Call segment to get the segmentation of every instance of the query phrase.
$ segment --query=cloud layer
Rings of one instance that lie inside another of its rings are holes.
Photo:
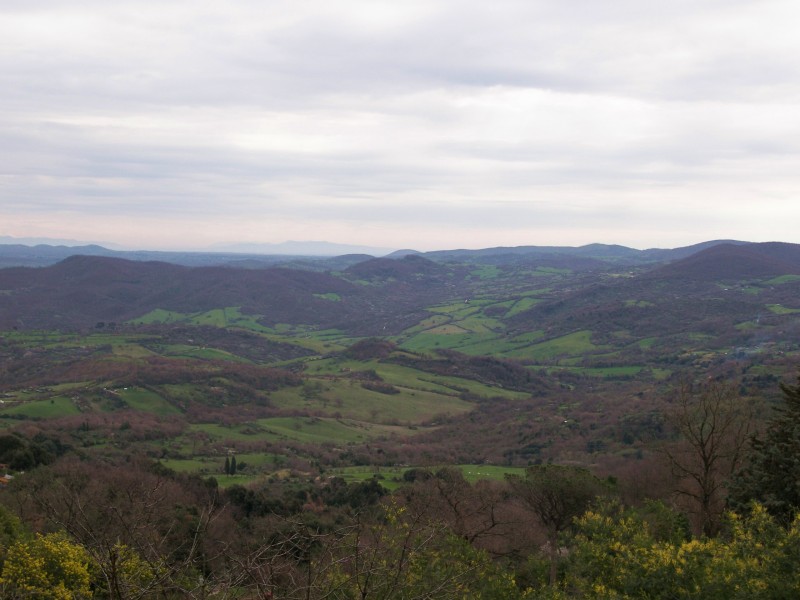
[[[77,3],[5,0],[0,12],[0,234],[111,240],[134,247],[195,248],[223,241],[279,242],[288,239],[314,239],[422,249],[529,244],[621,243],[637,247],[676,246],[717,237],[800,242],[796,229],[800,215],[800,38],[795,33],[800,7],[795,1],[747,0],[655,0],[467,1],[212,2],[88,1]]]

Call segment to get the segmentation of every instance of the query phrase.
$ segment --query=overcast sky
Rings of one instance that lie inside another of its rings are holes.
[[[0,4],[0,235],[69,238],[150,249],[197,249],[218,243],[317,240],[419,250],[519,245],[617,243],[639,248],[680,246],[711,239],[800,241],[800,3],[796,0],[369,0],[221,1],[121,0],[3,0]]]

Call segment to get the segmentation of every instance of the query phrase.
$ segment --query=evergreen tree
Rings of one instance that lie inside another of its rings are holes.
[[[776,410],[776,416],[770,420],[763,436],[752,437],[749,456],[744,468],[735,475],[730,488],[729,502],[734,510],[743,511],[754,501],[759,502],[784,525],[789,524],[795,514],[800,508],[800,376],[795,387],[781,383],[784,405]]]
[[[226,455],[224,468],[224,472],[227,476],[231,474],[231,465],[229,457]]]
[[[230,469],[229,474],[231,475],[235,475],[237,471],[237,468],[236,457],[234,454],[231,458],[230,465]]]

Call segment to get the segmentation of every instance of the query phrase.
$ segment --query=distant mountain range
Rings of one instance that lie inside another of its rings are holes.
[[[4,235],[0,235],[0,244],[22,245],[33,246],[41,245],[60,246],[69,246],[67,247],[94,245],[99,244],[99,242],[90,242],[67,239],[40,237],[27,237],[21,238]],[[102,242],[106,246],[115,246],[114,244]]]
[[[333,257],[351,254],[364,254],[372,256],[384,256],[391,253],[393,249],[318,241],[289,241],[275,244],[259,243],[218,244],[204,251],[177,251],[123,250],[110,244],[87,243],[74,240],[45,238],[16,238],[9,236],[0,236],[0,266],[42,266],[53,263],[73,255],[114,256],[136,260],[161,260],[178,264],[194,265],[205,264],[222,264],[234,260],[260,259],[271,258],[270,263],[274,263],[276,257],[286,258],[309,257]]]
[[[279,244],[249,244],[221,245],[208,252],[129,250],[117,250],[94,244],[75,245],[67,240],[51,240],[64,243],[32,244],[22,243],[22,239],[0,236],[0,267],[23,266],[48,266],[74,255],[115,257],[139,261],[158,261],[189,266],[231,266],[245,268],[261,268],[278,265],[317,270],[344,268],[355,262],[356,258],[375,257],[401,258],[410,255],[422,256],[438,262],[467,261],[482,264],[507,264],[525,262],[533,258],[549,257],[553,262],[568,261],[574,269],[583,258],[583,268],[590,268],[590,261],[635,264],[645,264],[681,259],[706,248],[722,244],[746,245],[751,243],[732,240],[715,240],[680,248],[639,250],[618,245],[592,244],[578,247],[562,246],[534,246],[500,247],[481,249],[460,249],[424,252],[408,249],[393,251],[387,249],[321,242],[286,242]]]
[[[365,254],[375,256],[384,256],[392,252],[392,249],[366,246],[333,243],[322,241],[289,241],[281,243],[254,243],[218,244],[212,247],[209,251],[218,252],[257,255],[323,256],[332,257],[347,254]]]
[[[397,335],[430,316],[429,307],[449,302],[468,303],[470,298],[483,298],[473,309],[488,318],[502,320],[508,333],[542,330],[554,335],[582,329],[628,331],[644,337],[685,328],[710,335],[736,334],[736,327],[764,312],[779,316],[800,311],[800,244],[716,241],[672,250],[635,250],[618,246],[500,248],[472,251],[405,253],[402,258],[377,258],[361,254],[324,259],[297,259],[278,265],[261,256],[182,254],[185,264],[175,264],[168,253],[118,253],[98,255],[105,250],[95,245],[74,249],[95,256],[73,256],[41,268],[16,267],[0,269],[0,329],[90,327],[99,321],[132,322],[156,309],[188,314],[226,307],[239,307],[243,314],[257,315],[265,326],[287,323],[346,332],[350,335]],[[59,248],[39,246],[27,250],[53,262]],[[19,246],[5,246],[0,249],[21,251]],[[202,266],[186,266],[189,259]]]

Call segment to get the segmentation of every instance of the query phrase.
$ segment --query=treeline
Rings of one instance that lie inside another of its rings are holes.
[[[685,516],[658,501],[627,508],[607,495],[595,496],[607,483],[570,467],[535,467],[517,481],[468,483],[453,469],[417,475],[407,487],[390,497],[375,481],[351,484],[336,479],[320,486],[285,484],[259,491],[238,487],[223,492],[210,482],[179,477],[144,463],[113,465],[65,460],[56,466],[43,468],[3,495],[5,508],[0,509],[0,593],[7,599],[94,598],[337,598],[546,599],[587,598],[790,598],[800,592],[800,576],[795,567],[800,551],[800,521],[784,526],[761,505],[752,505],[745,515],[728,513],[721,533],[713,538],[691,536]],[[545,509],[535,501],[547,481],[563,494],[585,490]],[[550,530],[557,532],[556,545],[549,545]]]

